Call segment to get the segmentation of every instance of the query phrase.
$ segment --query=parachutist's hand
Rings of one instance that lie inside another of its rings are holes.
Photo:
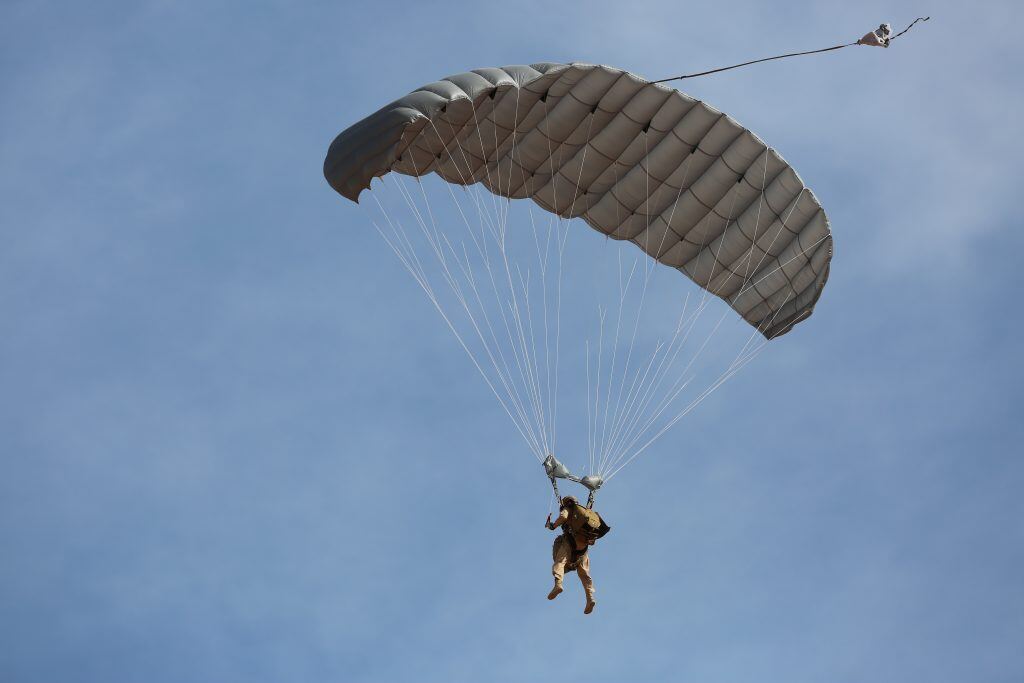
[[[550,513],[547,515],[547,519],[545,523],[545,527],[549,529],[552,529],[551,522],[551,515]]]

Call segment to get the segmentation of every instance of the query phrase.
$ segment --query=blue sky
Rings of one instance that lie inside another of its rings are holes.
[[[967,11],[960,3],[741,3],[454,3],[6,2],[0,10],[0,387],[0,679],[17,683],[64,681],[533,681],[543,677],[595,681],[1018,681],[1024,678],[1024,485],[1019,255],[1024,245],[1019,216],[1020,4],[993,1]],[[850,40],[886,20],[899,28],[923,12],[934,16],[887,51],[858,48],[686,82],[684,90],[728,112],[784,154],[829,212],[837,247],[830,281],[813,318],[782,339],[613,481],[598,499],[614,530],[593,553],[599,611],[584,619],[578,584],[549,604],[548,487],[541,471],[433,311],[359,211],[330,190],[321,176],[323,154],[336,133],[395,97],[445,75],[476,67],[548,60],[602,62],[654,78]]]

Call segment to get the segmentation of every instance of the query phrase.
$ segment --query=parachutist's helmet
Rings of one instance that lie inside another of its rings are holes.
[[[561,499],[560,506],[561,508],[565,508],[570,505],[574,505],[579,506],[579,501],[573,496],[569,495],[565,496]]]

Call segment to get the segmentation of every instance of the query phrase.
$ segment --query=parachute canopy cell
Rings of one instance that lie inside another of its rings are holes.
[[[680,271],[702,288],[726,301],[736,312],[770,339],[785,333],[811,313],[828,278],[833,243],[828,220],[818,200],[788,163],[773,149],[727,115],[670,87],[653,83],[620,69],[600,65],[542,63],[473,70],[431,83],[391,103],[339,134],[331,145],[324,166],[325,177],[335,190],[354,202],[373,179],[393,171],[417,177],[432,173],[456,185],[480,184],[494,194],[510,198],[528,198],[547,211],[565,218],[579,217],[596,230],[614,239],[631,241],[651,257]]]

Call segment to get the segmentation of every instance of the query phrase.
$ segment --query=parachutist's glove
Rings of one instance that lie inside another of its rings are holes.
[[[551,517],[550,512],[547,517],[547,519],[545,523],[545,527],[550,530],[552,530],[555,528],[552,524],[551,521]]]

